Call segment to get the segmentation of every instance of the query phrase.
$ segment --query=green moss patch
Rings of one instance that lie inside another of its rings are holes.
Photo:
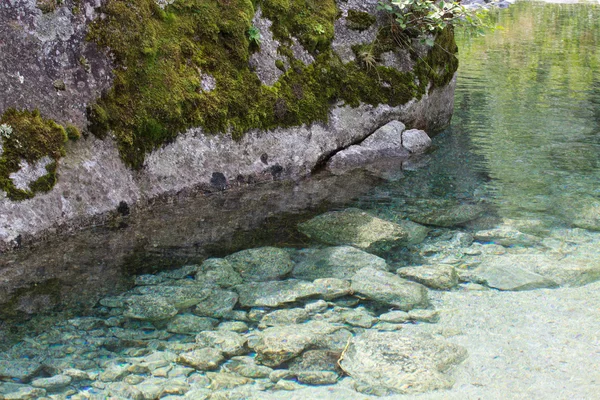
[[[350,9],[346,17],[347,25],[351,29],[361,31],[365,30],[372,26],[376,21],[376,17],[366,12]]]
[[[449,71],[453,66],[445,67],[453,54],[449,53],[418,61],[420,67],[413,73],[405,73],[378,65],[376,53],[373,64],[364,60],[343,64],[331,48],[334,24],[339,12],[334,0],[238,0],[179,0],[164,9],[159,8],[153,0],[109,0],[100,8],[105,17],[97,19],[91,26],[88,39],[111,51],[116,63],[113,87],[88,109],[89,130],[101,138],[110,130],[116,137],[122,158],[130,167],[141,168],[146,153],[175,139],[178,134],[192,127],[201,127],[207,133],[229,132],[237,139],[250,129],[268,129],[294,126],[327,120],[331,105],[341,100],[354,107],[360,103],[400,105],[423,94],[431,77],[436,85],[445,79],[447,71],[429,63],[438,62]],[[255,9],[260,6],[264,17],[274,21],[271,28],[274,36],[281,44],[279,51],[290,60],[290,67],[273,86],[264,86],[249,66],[250,54],[257,49],[250,36]],[[315,57],[315,62],[308,66],[293,58],[291,50],[293,36]],[[374,45],[377,53],[402,45],[383,36]],[[215,79],[215,90],[203,90],[202,79],[208,75]],[[449,49],[455,49],[452,39]]]
[[[0,189],[6,192],[9,198],[13,200],[20,200],[33,197],[36,192],[44,192],[50,190],[56,182],[56,174],[57,162],[65,153],[65,144],[67,136],[64,128],[52,120],[42,118],[38,110],[33,111],[9,109],[0,117],[0,125],[2,149],[0,156]],[[53,160],[46,168],[47,173],[29,185],[29,190],[18,189],[10,179],[10,175],[20,170],[22,160],[32,165],[46,156]]]

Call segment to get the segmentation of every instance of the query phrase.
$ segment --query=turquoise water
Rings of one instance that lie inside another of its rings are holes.
[[[289,249],[291,269],[305,260],[306,254],[326,246],[300,233],[296,225],[324,212],[358,208],[389,222],[410,221],[429,226],[426,237],[409,244],[374,250],[392,274],[397,268],[444,264],[458,273],[460,284],[454,283],[453,291],[492,290],[514,283],[496,282],[480,269],[504,263],[537,275],[536,287],[577,286],[600,279],[600,5],[519,2],[493,15],[493,20],[502,27],[482,37],[458,37],[460,65],[452,126],[435,137],[433,149],[421,158],[386,170],[369,169],[338,177],[324,173],[299,183],[282,182],[209,197],[183,198],[74,236],[67,243],[50,243],[2,258],[3,276],[17,283],[6,293],[0,293],[3,360],[28,362],[40,368],[19,378],[1,373],[0,394],[30,389],[30,379],[66,374],[68,367],[86,372],[77,378],[71,370],[69,383],[46,390],[60,398],[105,398],[110,394],[124,398],[150,398],[171,393],[175,396],[196,392],[195,398],[238,386],[237,398],[266,398],[266,393],[311,386],[295,377],[279,385],[264,376],[236,383],[186,367],[176,357],[194,347],[196,332],[170,326],[170,319],[144,320],[133,318],[125,300],[147,292],[143,287],[186,286],[196,284],[206,257],[224,257],[241,250],[269,245]],[[329,303],[309,318],[333,324],[352,337],[371,330],[396,328],[377,324],[386,307],[371,299],[349,294]],[[271,307],[233,307],[236,313],[201,322],[230,328],[235,320],[247,325],[238,329],[254,345],[263,327],[257,327],[262,315],[274,309],[313,307],[318,295]],[[338,385],[353,385],[334,364],[328,371],[340,375]],[[157,369],[147,369],[148,360],[168,353]],[[191,318],[194,306],[173,311]],[[328,351],[340,355],[346,341]],[[291,270],[278,277],[285,280],[295,273]],[[241,352],[255,358],[257,350]],[[274,369],[293,368],[284,363]],[[318,265],[328,262],[325,258],[314,262]],[[410,323],[424,323],[414,317]]]

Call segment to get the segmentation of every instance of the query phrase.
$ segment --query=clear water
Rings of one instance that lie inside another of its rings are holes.
[[[242,249],[268,245],[301,249],[319,245],[296,231],[296,224],[326,211],[357,207],[392,221],[407,219],[451,205],[470,205],[483,211],[482,215],[454,226],[434,227],[425,242],[383,254],[391,268],[441,262],[465,269],[476,266],[483,256],[471,257],[466,249],[476,246],[485,256],[524,255],[547,257],[551,262],[583,260],[592,268],[599,259],[600,207],[600,6],[587,4],[552,4],[520,2],[492,16],[502,28],[481,37],[458,37],[460,65],[452,127],[435,137],[433,150],[420,159],[396,168],[370,169],[339,178],[324,173],[301,183],[281,182],[212,196],[175,199],[124,219],[116,218],[110,225],[83,232],[64,242],[49,242],[34,249],[5,256],[0,260],[0,277],[9,287],[0,297],[1,313],[0,336],[5,353],[0,358],[55,359],[89,367],[92,372],[101,373],[112,359],[121,362],[135,351],[135,343],[120,349],[94,348],[95,339],[76,333],[65,320],[82,313],[106,319],[111,315],[94,304],[105,295],[117,294],[131,287],[136,274],[150,273],[198,262],[210,256],[223,256]],[[504,248],[492,243],[460,243],[465,234],[500,227],[536,235],[546,246]],[[63,397],[80,392],[103,397],[102,386],[85,381],[61,392]],[[171,335],[169,344],[193,342],[193,336]],[[146,333],[165,328],[141,325],[136,328]],[[0,382],[0,392],[14,390]],[[109,335],[96,328],[95,338]],[[41,375],[53,375],[51,367]]]

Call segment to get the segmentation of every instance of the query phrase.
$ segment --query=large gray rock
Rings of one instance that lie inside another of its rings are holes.
[[[369,299],[385,305],[396,307],[401,310],[406,311],[416,308],[426,308],[429,304],[427,290],[423,285],[403,279],[394,274],[368,267],[357,272],[351,279],[351,286],[354,292],[363,296]]]
[[[325,322],[316,322],[312,322],[303,324],[293,324],[286,326],[280,326],[268,328],[259,334],[259,340],[252,346],[257,354],[257,360],[261,363],[270,367],[275,367],[295,357],[309,347],[320,347],[324,342],[324,338],[328,335],[342,328]]]
[[[450,265],[439,264],[437,265],[425,265],[414,267],[407,267],[398,269],[397,274],[402,277],[422,284],[433,289],[448,290],[458,286],[458,275],[454,267]]]
[[[319,293],[313,283],[300,280],[291,279],[284,281],[260,282],[238,285],[233,288],[239,293],[239,304],[243,307],[276,307],[302,299],[315,296]]]
[[[352,208],[341,211],[333,211],[322,214],[298,225],[299,231],[311,238],[327,244],[336,245],[349,245],[370,251],[384,251],[401,244],[408,238],[408,233],[399,225],[376,217],[359,209]]]
[[[327,278],[350,279],[356,271],[369,266],[378,269],[387,270],[387,265],[385,260],[379,257],[350,246],[341,246],[319,249],[306,249],[299,251],[296,257],[297,263],[293,271],[293,276],[298,279],[313,280],[323,278]]]
[[[231,265],[242,277],[244,281],[257,282],[276,280],[286,276],[292,271],[294,264],[290,257],[289,252],[283,249],[272,247],[261,247],[252,249],[244,250],[230,255],[225,258]]]
[[[351,339],[348,347],[342,356],[340,365],[345,372],[366,389],[378,395],[384,395],[392,393],[417,393],[450,388],[454,382],[448,375],[444,374],[449,368],[463,361],[467,356],[467,350],[457,345],[425,335],[408,335],[397,332],[388,332],[366,331]]]

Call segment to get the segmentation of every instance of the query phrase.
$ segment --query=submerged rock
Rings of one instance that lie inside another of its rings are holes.
[[[41,388],[52,391],[59,389],[68,385],[71,383],[72,379],[69,375],[56,375],[49,378],[39,378],[32,381],[31,385],[38,388]]]
[[[366,331],[350,340],[349,346],[342,356],[340,363],[343,370],[367,390],[378,395],[384,395],[392,393],[420,393],[433,390],[446,389],[451,388],[454,382],[450,377],[444,374],[450,367],[463,361],[467,355],[467,351],[460,346],[426,335],[408,335],[398,332]]]
[[[218,322],[218,320],[210,318],[202,317],[190,314],[183,314],[176,316],[170,321],[166,329],[169,332],[183,334],[196,334],[202,331],[210,330],[214,329],[214,327]]]
[[[521,232],[515,229],[508,227],[503,227],[501,228],[477,231],[473,235],[475,240],[481,242],[498,244],[506,247],[517,246],[534,246],[540,243],[541,239],[539,237]]]
[[[402,133],[402,146],[406,149],[411,153],[421,153],[431,146],[432,141],[425,131],[416,129],[410,129],[412,130],[407,130]]]
[[[208,285],[217,285],[221,287],[226,288],[243,283],[242,277],[234,269],[232,265],[228,260],[220,258],[212,258],[206,260],[198,267],[195,279],[198,283]]]
[[[398,269],[397,274],[402,277],[422,284],[432,289],[447,290],[454,288],[458,285],[458,275],[454,267],[450,265],[439,264],[437,265],[425,265],[413,267],[407,267]]]
[[[557,283],[550,279],[526,269],[520,267],[516,264],[512,263],[510,257],[492,259],[484,263],[471,273],[476,277],[478,283],[483,283],[492,288],[507,291],[517,291],[530,290],[544,288],[553,288],[558,287]]]
[[[300,280],[290,279],[285,281],[257,282],[239,285],[233,287],[239,295],[239,302],[242,307],[276,307],[302,299],[317,295],[318,291],[313,283]]]
[[[327,244],[336,245],[348,245],[371,251],[385,251],[403,243],[408,237],[408,232],[400,225],[381,219],[359,209],[352,208],[341,211],[333,211],[322,214],[298,225],[298,229],[304,234],[311,238]]]
[[[224,370],[231,372],[236,373],[244,377],[256,379],[269,377],[273,370],[273,369],[268,367],[256,364],[254,357],[244,356],[238,356],[232,358],[228,363],[224,365]]]
[[[371,267],[387,271],[387,266],[386,261],[379,257],[350,246],[340,246],[320,249],[305,249],[298,252],[297,263],[293,271],[293,276],[299,279],[312,280],[322,278],[330,278],[349,279],[359,270],[366,267]]]
[[[313,283],[320,297],[326,300],[330,300],[349,295],[352,291],[350,281],[334,278],[326,278],[324,279],[317,279],[313,281]]]
[[[199,333],[196,337],[196,342],[199,346],[216,348],[223,353],[226,357],[237,356],[245,354],[249,351],[247,347],[248,340],[247,338],[237,333],[230,331],[206,331]]]
[[[244,250],[230,255],[225,258],[231,265],[235,271],[239,273],[244,281],[257,282],[276,280],[283,278],[292,271],[294,264],[290,257],[289,252],[283,249],[272,247],[261,247],[252,249]]]
[[[253,347],[257,354],[257,358],[259,362],[270,367],[275,367],[297,356],[308,347],[321,347],[325,342],[324,340],[326,336],[342,328],[341,327],[323,322],[311,322],[303,324],[293,324],[286,326],[280,326],[268,328],[259,334],[259,339]]]
[[[41,370],[41,364],[35,361],[19,360],[0,360],[0,380],[13,379],[24,382],[27,382]]]
[[[201,316],[217,318],[222,318],[228,315],[234,308],[238,301],[238,295],[236,292],[217,289],[210,289],[205,292],[207,296],[194,307],[193,312],[195,314]]]
[[[295,308],[289,309],[276,310],[272,312],[267,314],[261,319],[259,324],[259,328],[265,328],[269,326],[276,326],[283,325],[296,324],[301,323],[307,320],[309,316],[308,312],[301,308]]]
[[[397,307],[401,310],[406,311],[416,308],[426,308],[429,304],[427,290],[423,285],[403,279],[394,274],[368,267],[357,272],[352,278],[351,286],[354,292],[364,296],[369,299],[380,303],[389,306]]]
[[[452,227],[457,225],[461,225],[476,219],[482,215],[484,211],[483,207],[479,205],[464,203],[459,203],[454,201],[441,199],[420,199],[412,202],[412,208],[408,216],[411,221],[426,225],[445,227]]]
[[[148,298],[155,297],[164,299],[176,309],[181,310],[188,308],[197,304],[208,297],[209,292],[205,290],[203,286],[197,285],[175,286],[144,286],[135,288],[133,292],[143,295]]]
[[[123,314],[125,317],[142,320],[147,320],[151,321],[168,319],[176,315],[178,311],[171,303],[164,298],[159,296],[145,295],[143,296],[133,296],[127,299],[127,308]]]
[[[208,347],[195,350],[181,354],[177,359],[177,362],[194,368],[201,371],[214,370],[218,368],[221,363],[225,360],[221,351]]]

